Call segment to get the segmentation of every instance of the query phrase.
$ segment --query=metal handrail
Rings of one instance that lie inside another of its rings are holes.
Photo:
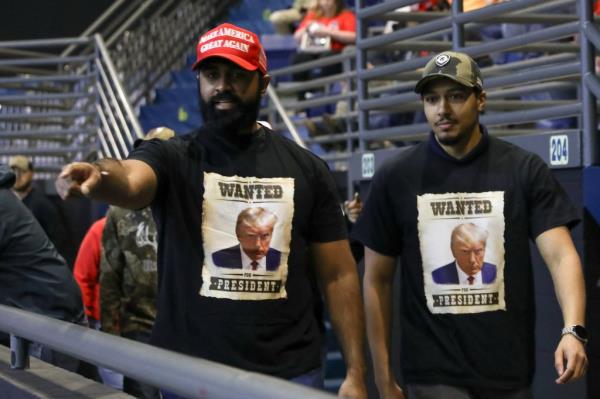
[[[257,373],[249,372],[214,362],[173,352],[55,319],[0,304],[0,329],[20,338],[39,343],[52,349],[100,366],[105,367],[151,385],[160,387],[175,394],[193,398],[228,399],[233,398],[290,399],[303,399],[307,398],[322,399],[334,398],[333,395],[281,379]],[[26,353],[19,352],[17,348],[11,347],[13,364],[21,362]]]
[[[582,0],[579,7],[581,46],[581,77],[582,89],[583,139],[584,143],[583,150],[583,164],[586,166],[596,165],[600,163],[600,138],[598,137],[596,103],[600,95],[600,82],[595,72],[595,67],[594,56],[600,45],[600,33],[594,24],[593,5],[591,0]]]
[[[267,93],[271,102],[273,103],[275,107],[283,121],[286,127],[289,131],[293,138],[296,143],[303,148],[307,148],[303,140],[298,133],[296,128],[287,115],[287,114],[281,103],[277,94],[273,87],[269,85],[267,88]]]
[[[1,139],[19,143],[15,146],[3,146],[1,155],[5,157],[14,154],[32,154],[35,162],[44,158],[43,171],[58,170],[60,165],[96,154],[98,145],[103,143],[88,132],[98,131],[117,138],[106,142],[120,144],[120,155],[125,156],[135,139],[143,136],[142,130],[102,37],[96,34],[93,38],[82,37],[73,39],[48,39],[21,41],[0,42],[6,48],[38,48],[85,45],[95,51],[91,53],[69,55],[64,57],[29,57],[18,52],[11,58],[0,60],[0,65],[11,65],[22,66],[20,75],[0,78],[0,83],[11,90],[0,95],[0,102],[3,106],[0,113]],[[49,64],[43,75],[23,75],[28,65]],[[50,155],[55,156],[55,168],[46,157]],[[113,121],[110,125],[102,124],[103,119]],[[108,94],[102,103],[102,93]]]
[[[416,110],[418,97],[413,92],[414,83],[430,55],[367,68],[367,51],[396,49],[400,50],[439,51],[450,49],[466,52],[475,58],[495,52],[535,52],[559,54],[487,68],[483,71],[485,88],[496,101],[488,101],[490,112],[480,118],[483,124],[499,126],[509,124],[516,125],[542,119],[554,119],[562,117],[581,116],[582,99],[548,101],[521,101],[524,109],[516,112],[514,102],[503,100],[502,96],[526,94],[523,87],[516,87],[532,82],[556,81],[565,82],[580,78],[592,62],[584,67],[579,57],[585,47],[574,42],[564,43],[547,42],[586,33],[590,41],[600,42],[600,33],[590,14],[591,0],[580,0],[580,4],[586,3],[588,15],[584,13],[579,16],[551,13],[558,7],[575,5],[575,0],[523,0],[499,3],[468,12],[462,12],[462,0],[455,1],[451,12],[402,14],[395,11],[399,7],[416,4],[417,0],[389,0],[366,8],[363,1],[357,1],[357,85],[359,146],[361,151],[365,150],[367,142],[383,140],[421,140],[427,137],[429,127],[426,123],[402,125],[374,129],[369,127],[369,114],[384,109],[397,112]],[[466,42],[464,32],[466,26],[473,26],[481,22],[510,21],[513,16],[520,23],[542,22],[548,25],[536,31],[486,42]],[[409,20],[413,17],[420,22],[417,26],[403,27],[393,32],[372,37],[368,36],[366,21],[389,18],[394,19]],[[600,94],[600,81],[591,76],[586,78],[591,91],[597,90]],[[383,80],[394,80],[393,84],[372,88],[370,83]],[[433,41],[441,34],[450,34],[449,38]],[[589,22],[586,26],[581,24],[587,16]],[[595,108],[591,107],[589,112],[595,114]],[[570,51],[574,55],[564,55]]]
[[[135,115],[128,98],[118,76],[110,55],[104,43],[103,38],[97,34],[94,37],[100,56],[106,66],[107,80],[111,82],[117,92],[118,98],[122,105],[128,119],[132,126],[134,132],[138,139],[139,138],[143,137],[143,132]],[[126,130],[130,138],[131,136],[128,130]],[[121,114],[121,120],[125,120]]]
[[[97,32],[97,29],[106,21],[112,17],[114,13],[118,10],[120,6],[128,0],[118,0],[114,1],[94,22],[93,20],[92,24],[79,36],[85,38],[92,35]],[[71,44],[61,53],[61,56],[66,56],[75,50],[76,46],[77,45]]]
[[[146,0],[142,5],[137,7],[131,16],[122,24],[118,28],[107,40],[107,45],[112,46],[127,30],[133,26],[144,13],[152,4],[155,0]]]

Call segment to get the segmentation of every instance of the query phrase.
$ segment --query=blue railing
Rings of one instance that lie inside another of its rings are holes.
[[[159,387],[184,397],[210,399],[230,399],[234,398],[257,399],[279,399],[283,397],[287,399],[325,399],[335,397],[330,394],[270,376],[245,371],[213,362],[180,354],[76,325],[0,304],[0,331],[4,331],[20,339],[10,339],[16,344],[11,346],[11,356],[13,365],[26,364],[26,349],[22,339],[39,343],[55,350],[99,366],[105,367],[151,385]]]

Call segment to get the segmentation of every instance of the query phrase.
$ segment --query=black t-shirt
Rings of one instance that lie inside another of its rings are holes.
[[[352,234],[368,247],[384,255],[401,257],[402,305],[400,312],[403,350],[401,364],[406,382],[492,387],[503,389],[519,388],[531,383],[534,370],[534,315],[533,280],[528,241],[551,228],[563,225],[569,226],[577,221],[577,212],[543,161],[537,156],[508,143],[489,136],[485,131],[478,146],[463,159],[457,160],[447,155],[432,135],[430,140],[406,150],[383,165],[374,176],[364,210]],[[471,282],[461,270],[450,245],[454,229],[476,235],[484,242],[481,270]]]
[[[346,238],[345,226],[334,182],[324,162],[292,142],[262,127],[246,145],[236,146],[207,130],[167,141],[152,140],[138,145],[129,158],[144,161],[152,167],[158,179],[158,191],[151,208],[157,223],[159,288],[156,321],[151,342],[158,346],[253,371],[289,378],[300,375],[320,365],[321,333],[315,310],[320,301],[312,269],[308,267],[307,244],[314,242],[327,242]],[[236,223],[239,213],[258,207],[269,216],[275,215],[276,220],[268,250],[255,271],[251,269],[248,258],[241,249],[236,234]]]

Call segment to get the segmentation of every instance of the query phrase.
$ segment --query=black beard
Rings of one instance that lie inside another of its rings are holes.
[[[218,134],[235,141],[247,136],[254,131],[254,126],[257,120],[259,114],[261,97],[257,94],[255,99],[247,102],[244,102],[238,97],[229,92],[224,92],[216,95],[206,102],[199,95],[199,107],[204,121],[205,127],[216,132]],[[237,105],[234,109],[225,111],[217,110],[215,104],[221,100],[231,101]]]

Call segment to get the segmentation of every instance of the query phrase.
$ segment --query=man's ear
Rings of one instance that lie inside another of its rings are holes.
[[[259,79],[263,78],[262,79],[260,91],[260,95],[263,96],[265,94],[271,78],[270,75],[266,74],[261,77],[259,75]]]
[[[479,112],[483,112],[485,109],[486,102],[487,98],[487,95],[485,91],[483,91],[479,94],[478,99],[478,110]]]

